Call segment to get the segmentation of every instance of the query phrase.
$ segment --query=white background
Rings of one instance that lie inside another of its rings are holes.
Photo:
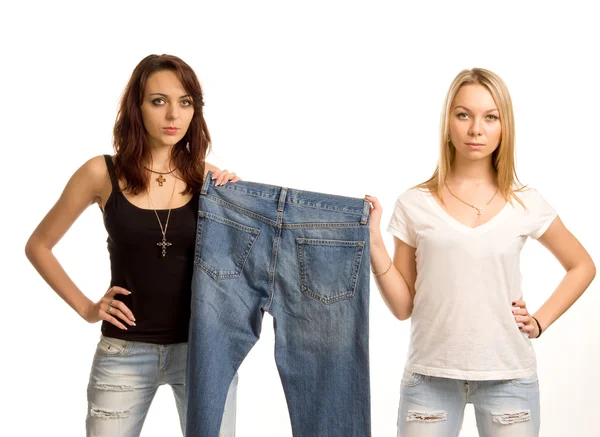
[[[105,1],[94,6],[88,2],[11,2],[0,11],[3,163],[2,168],[2,282],[1,315],[2,434],[83,436],[88,372],[99,334],[99,325],[88,325],[52,292],[25,259],[23,249],[28,236],[57,199],[71,174],[90,157],[111,152],[111,134],[119,97],[135,65],[149,53],[177,54],[195,69],[205,89],[206,117],[215,148],[210,163],[238,172],[244,179],[301,189],[359,197],[376,194],[383,204],[386,225],[396,196],[433,173],[437,157],[437,133],[442,101],[452,79],[462,68],[485,67],[501,75],[511,91],[516,115],[518,171],[522,181],[536,187],[558,211],[564,222],[600,264],[600,240],[597,229],[600,93],[598,57],[599,17],[583,2],[426,2],[239,1],[205,2]],[[597,313],[600,302],[597,280],[571,310],[535,342],[541,383],[542,437],[592,436],[597,428],[600,357],[597,351],[600,340]],[[273,358],[272,318],[265,317],[261,339],[240,368],[237,437],[291,437],[288,413]],[[374,437],[394,436],[401,375],[407,349],[410,322],[399,322],[387,311],[372,282],[371,329],[372,428]],[[110,281],[105,231],[97,205],[86,211],[54,250],[61,263],[87,296],[98,300]],[[530,241],[524,249],[522,263],[525,298],[533,311],[549,296],[564,274],[560,265],[538,242]],[[171,392],[166,386],[158,392],[142,436],[178,435],[178,420]],[[468,407],[461,436],[477,436],[472,407]],[[388,234],[386,244],[392,249],[392,237]]]

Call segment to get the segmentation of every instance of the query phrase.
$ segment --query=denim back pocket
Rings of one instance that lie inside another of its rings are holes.
[[[127,351],[128,341],[126,340],[109,337],[102,336],[97,346],[96,352],[100,355],[110,356],[125,355]]]
[[[317,300],[324,304],[329,304],[353,297],[354,295],[365,243],[364,241],[349,241],[296,238],[296,242],[299,267],[301,292],[307,296]]]
[[[252,248],[261,230],[259,230],[210,213],[199,211],[195,260],[195,264],[215,280],[235,278],[240,276]]]

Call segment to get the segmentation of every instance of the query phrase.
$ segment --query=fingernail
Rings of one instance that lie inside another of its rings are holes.
[[[128,290],[128,294],[131,294],[133,292],[129,291]]]
[[[136,323],[134,322],[132,322],[132,326],[136,326]]]

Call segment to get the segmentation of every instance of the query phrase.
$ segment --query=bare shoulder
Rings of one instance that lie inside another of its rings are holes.
[[[210,171],[214,173],[219,172],[220,170],[220,169],[213,165],[207,162],[205,162],[204,175],[205,177],[209,170]]]
[[[99,155],[87,160],[75,173],[72,178],[72,182],[85,187],[87,192],[92,193],[94,200],[102,205],[110,194],[111,190],[111,184],[105,159],[103,155]]]
[[[81,171],[82,175],[86,176],[92,180],[92,182],[100,183],[105,180],[109,179],[108,170],[105,159],[103,155],[99,155],[92,158],[87,161],[82,165],[78,171]]]

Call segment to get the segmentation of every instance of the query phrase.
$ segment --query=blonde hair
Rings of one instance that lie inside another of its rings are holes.
[[[496,171],[499,193],[510,203],[513,196],[522,206],[521,200],[514,194],[524,188],[517,177],[515,165],[515,135],[514,116],[511,98],[507,87],[500,77],[489,70],[478,68],[462,70],[452,82],[446,96],[441,116],[440,137],[440,155],[438,164],[431,178],[417,186],[417,188],[428,189],[441,200],[445,180],[449,172],[456,153],[454,147],[449,140],[449,118],[451,111],[451,106],[457,93],[462,86],[470,84],[479,84],[485,87],[491,94],[500,114],[501,132],[501,139],[500,144],[492,154],[492,163]]]

